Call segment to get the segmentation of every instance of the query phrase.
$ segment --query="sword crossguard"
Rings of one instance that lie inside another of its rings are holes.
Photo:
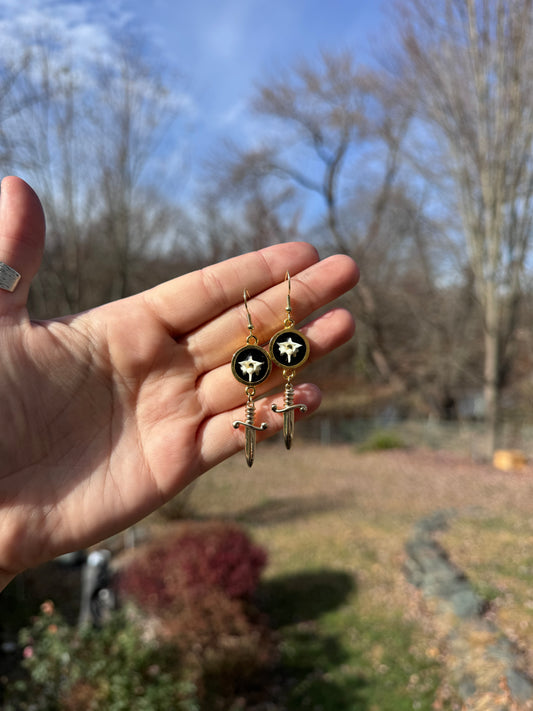
[[[241,421],[236,420],[232,424],[235,429],[238,429],[241,425],[246,428],[251,429],[255,431],[265,431],[268,427],[267,423],[262,422],[260,426],[257,426],[248,422]]]
[[[281,408],[280,408],[275,404],[272,405],[272,410],[277,413],[281,414],[295,410],[300,410],[300,412],[307,412],[308,408],[306,404],[295,404],[287,405]]]

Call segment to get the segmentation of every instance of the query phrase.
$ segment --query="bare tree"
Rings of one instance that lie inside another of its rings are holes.
[[[138,51],[136,43],[124,42],[119,45],[113,62],[100,63],[96,68],[95,76],[98,89],[98,101],[90,118],[95,128],[93,143],[97,184],[101,186],[97,201],[102,213],[100,224],[107,251],[115,267],[111,298],[121,298],[131,292],[131,271],[138,256],[144,254],[154,235],[142,227],[142,211],[147,207],[141,205],[143,180],[162,140],[176,116],[176,109],[159,74]],[[149,195],[155,198],[155,181],[151,184]],[[156,198],[153,202],[151,212],[159,202]],[[162,171],[157,177],[158,181],[164,177]]]
[[[269,149],[246,150],[232,142],[224,144],[214,157],[206,164],[204,187],[199,200],[199,216],[197,222],[204,265],[206,260],[217,261],[251,250],[259,249],[283,241],[298,240],[301,236],[299,225],[299,205],[295,198],[295,190],[288,182],[280,183],[279,179],[272,179]]]
[[[382,180],[382,192],[376,202],[376,221],[381,207],[386,201],[387,191],[393,183],[398,169],[398,149],[409,119],[401,106],[402,116],[396,110],[392,96],[386,96],[385,87],[378,85],[373,74],[355,66],[353,57],[347,51],[339,54],[324,53],[318,66],[305,62],[301,63],[288,75],[262,85],[254,104],[256,112],[283,120],[287,138],[265,152],[264,161],[271,170],[319,196],[325,205],[328,228],[338,248],[350,253],[353,246],[352,233],[344,230],[339,219],[339,210],[346,196],[351,197],[354,187],[354,174],[347,169],[348,163],[352,169],[356,160],[360,162],[366,149],[375,150],[376,142],[383,138],[387,155],[384,161],[385,168]]]
[[[102,301],[122,297],[139,287],[143,261],[154,259],[154,246],[158,239],[168,242],[176,239],[174,220],[179,212],[162,194],[154,177],[149,170],[156,157],[160,142],[179,112],[179,108],[164,84],[160,74],[148,61],[136,44],[122,37],[112,44],[105,55],[78,61],[67,40],[46,35],[45,27],[37,37],[29,37],[18,78],[10,99],[14,107],[28,94],[35,99],[3,124],[16,147],[11,170],[19,168],[29,177],[41,196],[47,217],[48,237],[45,265],[36,282],[32,295],[32,305],[35,313],[48,313],[51,307],[61,313],[81,310]]]
[[[401,103],[396,101],[390,87],[381,82],[374,73],[357,66],[351,53],[322,53],[319,62],[301,62],[285,75],[262,84],[253,105],[256,112],[274,119],[281,125],[275,140],[266,139],[264,146],[241,164],[264,180],[274,176],[297,188],[304,196],[307,209],[300,207],[300,221],[304,221],[307,213],[320,211],[329,240],[335,248],[353,256],[360,262],[364,262],[364,254],[377,239],[386,207],[400,170],[400,146],[409,123],[409,113]],[[394,370],[380,334],[382,323],[377,295],[370,280],[362,278],[356,294],[361,330],[366,330],[369,353],[380,376],[388,381],[395,378]],[[362,189],[371,203],[370,215],[365,210],[366,222],[353,220],[347,208]]]
[[[472,321],[471,299],[461,302],[453,297],[450,278],[443,280],[445,265],[451,264],[451,249],[445,254],[449,240],[443,225],[426,213],[425,185],[420,191],[407,170],[403,147],[409,132],[411,109],[385,75],[356,66],[351,54],[323,54],[318,62],[302,62],[282,76],[261,85],[254,103],[254,110],[274,121],[278,131],[265,134],[263,144],[248,152],[236,152],[220,183],[233,186],[233,196],[240,188],[262,198],[262,209],[278,215],[276,198],[290,190],[291,199],[281,204],[293,217],[301,232],[311,232],[322,250],[337,249],[353,256],[361,266],[363,276],[348,305],[357,312],[358,325],[356,368],[368,378],[387,384],[388,391],[403,395],[417,391],[421,409],[446,417],[461,385],[470,378],[471,349],[461,348],[459,322],[466,331]],[[460,267],[453,275],[453,284],[468,292],[469,280],[459,255],[454,254]],[[280,240],[287,234],[278,224],[273,224]]]
[[[496,446],[499,395],[507,365],[508,348],[514,334],[525,261],[530,244],[533,191],[532,143],[533,139],[533,8],[532,0],[439,0],[430,4],[420,0],[405,0],[398,6],[403,56],[401,72],[411,97],[417,96],[420,120],[419,127],[435,156],[437,146],[442,146],[439,165],[452,183],[464,233],[477,296],[482,308],[484,340],[484,389],[487,415],[491,434],[491,450]]]
[[[353,256],[361,265],[363,276],[351,304],[359,316],[358,346],[381,380],[401,389],[405,386],[404,372],[398,368],[398,346],[391,335],[397,322],[398,299],[389,299],[393,283],[397,283],[400,270],[394,263],[411,228],[395,229],[393,215],[399,216],[399,195],[407,196],[399,186],[402,163],[401,147],[409,126],[410,112],[405,103],[397,100],[394,87],[374,72],[357,66],[349,52],[323,54],[318,63],[301,62],[288,74],[260,86],[254,109],[283,123],[279,134],[285,138],[269,144],[255,154],[255,171],[258,176],[275,176],[292,184],[306,194],[307,204],[318,205],[327,239],[335,248]]]
[[[342,222],[351,219],[354,231],[361,236],[354,249],[360,264],[365,287],[355,305],[358,319],[364,326],[357,331],[358,367],[365,367],[367,378],[387,382],[399,401],[412,403],[412,411],[429,413],[438,418],[450,418],[457,415],[460,396],[463,389],[475,387],[476,381],[476,366],[479,361],[478,340],[470,338],[476,331],[477,310],[473,298],[469,271],[460,252],[453,249],[444,224],[424,212],[425,205],[416,201],[417,195],[402,183],[398,183],[390,193],[381,211],[379,231],[370,231],[374,215],[374,196],[371,188],[360,192],[341,215]],[[368,293],[372,297],[368,306]]]
[[[23,149],[24,143],[17,143],[8,128],[12,121],[35,103],[38,99],[30,82],[26,82],[26,71],[30,62],[29,53],[25,53],[14,61],[10,56],[0,57],[0,165],[7,169],[12,161],[14,154]]]

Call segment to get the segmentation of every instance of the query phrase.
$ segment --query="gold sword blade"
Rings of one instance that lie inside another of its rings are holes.
[[[253,464],[255,456],[256,440],[256,433],[255,429],[246,426],[245,437],[245,454],[246,462],[250,468]]]
[[[242,425],[245,429],[245,457],[248,465],[250,468],[253,464],[255,456],[256,440],[256,431],[264,431],[268,427],[266,423],[261,423],[261,426],[256,426],[248,420],[246,422],[240,421],[235,421],[232,423],[234,428],[237,429]]]
[[[294,408],[291,409],[283,413],[284,417],[283,424],[283,432],[286,449],[290,449],[294,435],[295,416],[294,412]]]
[[[295,421],[294,411],[297,409],[303,412],[307,412],[307,406],[303,404],[291,404],[279,409],[276,404],[272,404],[272,410],[275,412],[284,416],[283,425],[283,430],[285,445],[287,449],[291,448],[293,437],[294,437]]]

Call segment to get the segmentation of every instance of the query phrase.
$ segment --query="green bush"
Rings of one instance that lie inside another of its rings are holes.
[[[19,635],[24,677],[7,685],[4,709],[10,711],[228,711],[240,708],[240,702],[276,660],[277,646],[273,634],[253,603],[253,596],[266,560],[266,551],[254,544],[241,528],[233,524],[188,522],[180,526],[178,534],[139,551],[118,577],[117,585],[124,607],[111,615],[109,622],[98,629],[89,627],[79,630],[69,626],[51,602],[44,603],[38,616]]]
[[[21,630],[19,638],[26,675],[6,688],[4,711],[95,711],[103,709],[107,711],[155,711],[159,709],[175,709],[179,711],[198,711],[199,705],[195,688],[182,677],[179,649],[174,645],[144,638],[138,623],[124,610],[114,613],[108,624],[99,629],[89,627],[79,630],[69,626],[54,608],[53,603],[47,600],[41,607],[41,611],[29,627]]]
[[[377,430],[370,435],[358,448],[358,452],[365,452],[386,450],[393,449],[401,449],[406,447],[405,443],[399,435],[389,430]]]

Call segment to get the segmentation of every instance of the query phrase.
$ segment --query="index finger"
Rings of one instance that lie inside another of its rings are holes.
[[[284,280],[286,272],[296,274],[319,261],[318,253],[314,247],[304,241],[280,244],[233,258],[177,278],[144,292],[143,297],[158,319],[163,322],[174,336],[183,335],[216,317],[242,300],[244,288],[249,288],[252,296],[265,290]]]

